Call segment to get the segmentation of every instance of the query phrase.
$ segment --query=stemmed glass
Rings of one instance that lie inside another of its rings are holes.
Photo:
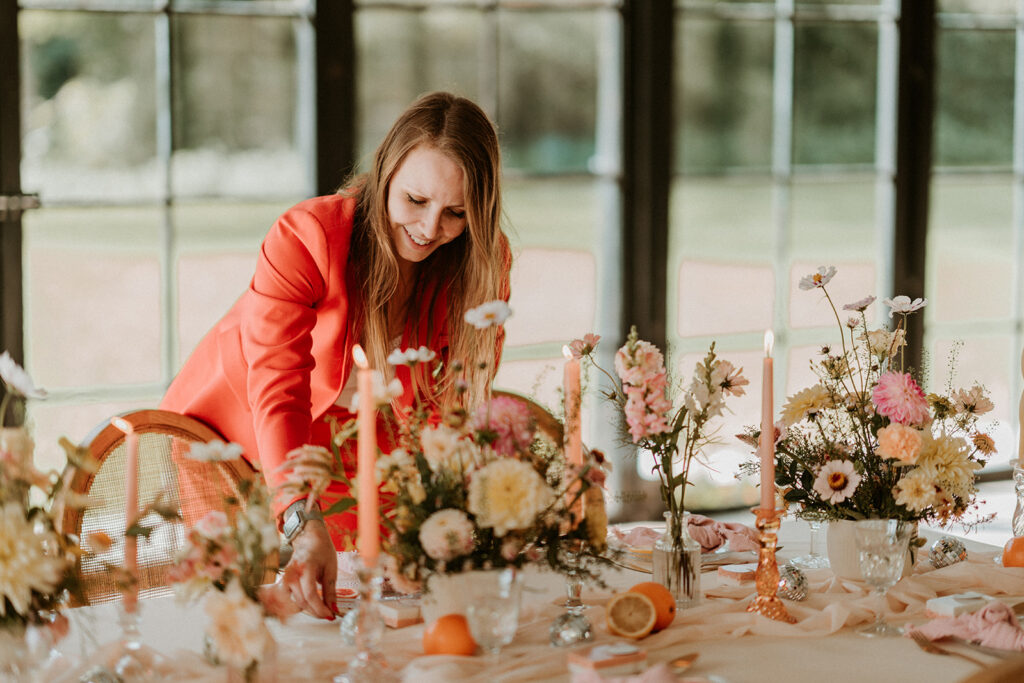
[[[810,530],[808,554],[791,559],[790,563],[802,569],[811,569],[828,568],[830,564],[827,557],[818,552],[818,540],[825,517],[821,512],[813,510],[804,510],[799,513],[799,517],[808,523]]]
[[[913,529],[912,523],[888,519],[874,519],[855,522],[855,535],[861,571],[864,579],[872,588],[882,603],[876,615],[876,621],[858,630],[859,634],[870,637],[899,635],[903,630],[884,621],[885,602],[884,598],[889,589],[897,583],[901,577],[908,552],[908,545]]]
[[[566,583],[567,599],[563,605],[567,611],[555,618],[549,630],[550,643],[557,647],[570,646],[592,639],[592,625],[584,613],[586,606],[581,599],[583,584],[580,570],[581,558],[585,545],[583,541],[568,541],[562,548],[569,568],[566,573]]]
[[[510,643],[514,638],[518,625],[521,591],[521,579],[513,569],[505,569],[498,573],[497,586],[492,586],[485,590],[477,591],[468,607],[466,615],[472,636],[479,646],[487,652],[493,664],[497,662],[502,647]]]

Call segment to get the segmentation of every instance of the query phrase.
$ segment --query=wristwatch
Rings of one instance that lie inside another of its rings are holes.
[[[303,499],[294,502],[287,508],[282,515],[283,522],[282,527],[282,533],[289,544],[305,526],[308,521],[313,520],[323,520],[323,516],[319,508],[315,507],[307,511],[306,507],[307,501]]]

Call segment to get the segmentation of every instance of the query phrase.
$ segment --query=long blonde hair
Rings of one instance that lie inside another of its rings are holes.
[[[399,270],[387,208],[388,190],[393,176],[411,150],[420,145],[427,145],[450,157],[462,170],[467,227],[458,238],[440,247],[418,266],[407,317],[417,325],[417,335],[431,339],[435,308],[445,296],[448,311],[445,317],[449,343],[444,371],[431,383],[423,366],[413,375],[414,387],[425,398],[438,406],[453,407],[457,399],[456,379],[466,380],[465,406],[470,406],[487,397],[495,368],[498,329],[473,330],[463,319],[466,311],[485,302],[507,296],[507,278],[511,260],[508,241],[501,228],[500,153],[496,131],[486,114],[472,101],[443,91],[422,96],[400,115],[376,151],[370,171],[349,181],[341,191],[358,197],[348,266],[362,295],[364,323],[363,338],[373,367],[384,368],[388,351],[388,316],[399,282]],[[452,366],[461,362],[463,370],[457,374]]]

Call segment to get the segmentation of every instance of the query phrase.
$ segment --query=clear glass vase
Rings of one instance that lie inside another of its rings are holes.
[[[1014,513],[1012,519],[1012,532],[1015,537],[1024,536],[1024,466],[1018,461],[1013,463],[1014,465],[1013,474],[1016,497],[1016,504]]]
[[[701,597],[700,581],[701,575],[701,546],[690,535],[688,529],[689,512],[683,511],[680,517],[674,519],[672,513],[665,512],[665,532],[655,543],[652,552],[653,573],[655,581],[667,587],[676,600],[677,608],[684,609],[699,604]]]

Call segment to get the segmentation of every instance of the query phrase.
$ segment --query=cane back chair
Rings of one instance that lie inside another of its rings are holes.
[[[174,562],[174,555],[183,547],[189,527],[211,510],[233,511],[239,498],[239,482],[258,475],[243,459],[225,462],[199,462],[186,457],[192,444],[222,439],[216,431],[200,421],[180,414],[161,410],[139,410],[120,415],[138,435],[138,500],[140,509],[162,495],[164,504],[180,513],[182,520],[163,520],[154,514],[140,521],[155,528],[148,539],[139,539],[138,548],[139,596],[143,598],[169,593],[166,575]],[[105,420],[81,444],[89,449],[99,465],[94,474],[68,467],[64,474],[64,485],[69,490],[89,497],[93,503],[85,509],[59,509],[57,518],[65,532],[78,535],[84,548],[93,550],[79,558],[79,568],[83,595],[73,601],[91,604],[120,599],[121,594],[106,564],[121,565],[124,555],[126,458],[125,433]],[[91,547],[89,536],[95,532],[105,532],[114,542],[105,552]]]

